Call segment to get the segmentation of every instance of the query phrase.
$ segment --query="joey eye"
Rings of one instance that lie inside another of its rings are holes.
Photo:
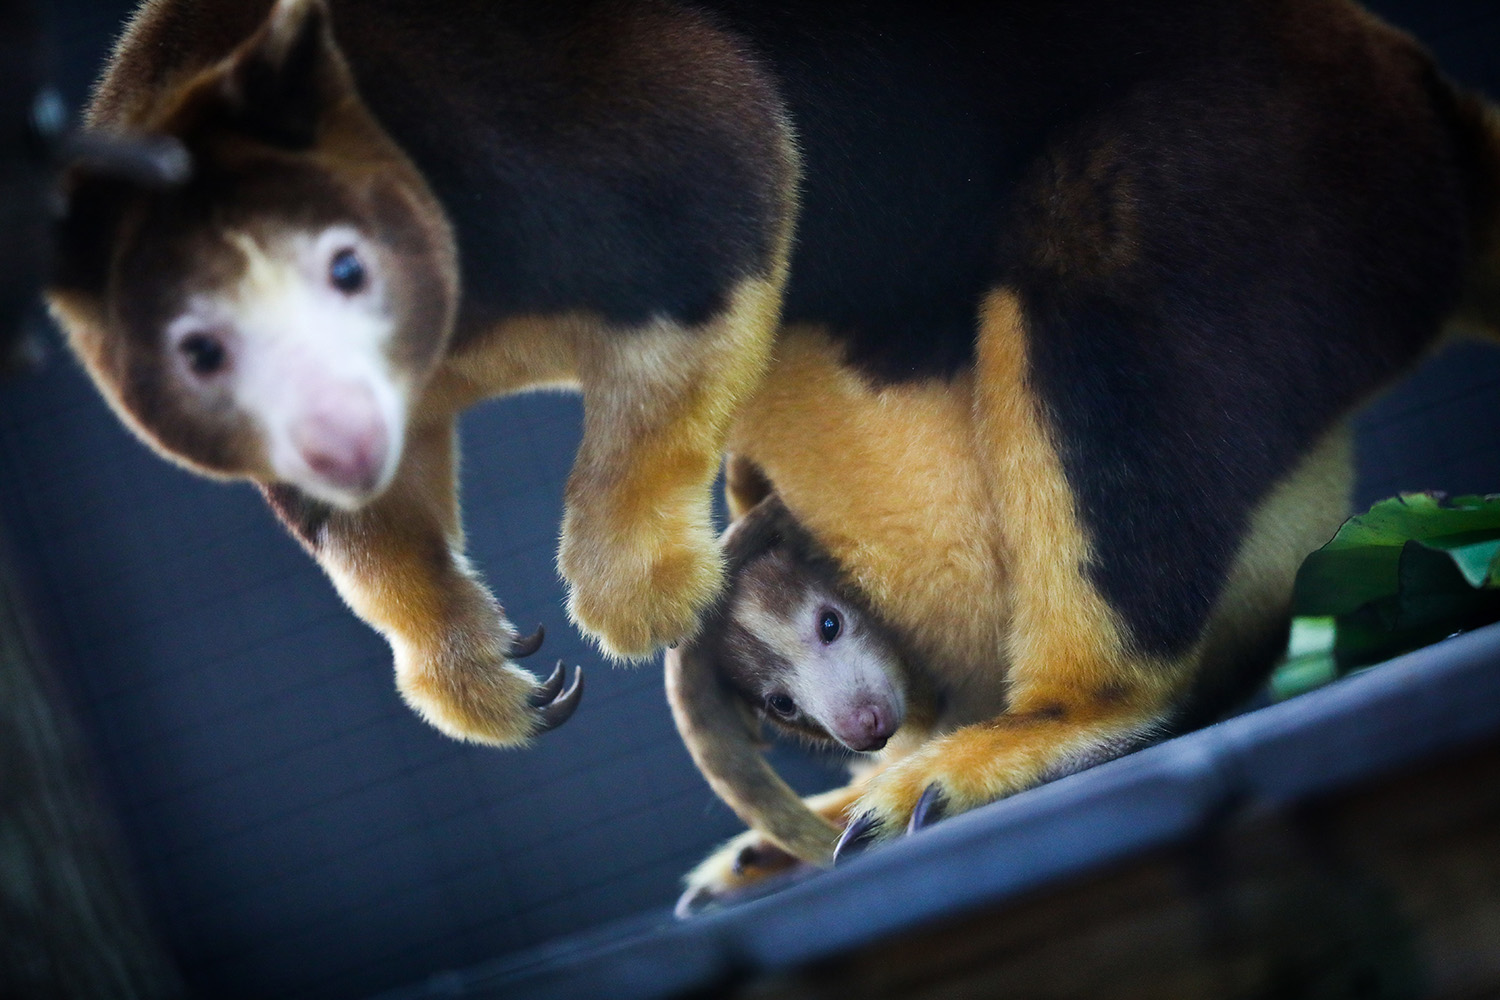
[[[786,694],[773,694],[766,699],[768,706],[773,713],[784,718],[790,718],[796,711],[796,706],[794,700]]]
[[[818,613],[818,633],[821,640],[826,644],[834,642],[841,634],[843,625],[840,615],[834,610],[830,608],[824,608]]]
[[[354,249],[346,248],[338,251],[331,260],[329,267],[329,280],[332,286],[345,294],[352,295],[363,289],[367,279],[365,266]]]
[[[193,333],[182,339],[178,348],[185,357],[191,370],[197,375],[206,377],[220,371],[226,363],[227,353],[221,339],[206,333]]]

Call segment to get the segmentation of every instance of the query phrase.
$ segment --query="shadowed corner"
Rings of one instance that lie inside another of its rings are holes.
[[[27,0],[0,0],[0,23],[6,26],[0,38],[0,232],[5,236],[0,242],[0,378],[33,368],[40,361],[40,341],[36,334],[37,290],[41,284],[48,255],[49,197],[55,174],[49,144],[63,130],[66,114],[60,97],[46,85],[39,14]]]
[[[185,994],[184,984],[140,898],[114,821],[96,783],[96,774],[60,683],[45,660],[12,570],[9,549],[0,537],[0,755],[5,777],[0,783],[0,927],[0,995],[11,997],[177,997]],[[39,13],[27,0],[0,0],[0,169],[0,381],[18,380],[39,369],[45,356],[38,291],[47,269],[55,177],[76,149],[68,147],[64,103],[47,81]]]
[[[60,680],[45,659],[14,576],[5,539],[0,536],[0,757],[4,774],[0,794],[0,928],[0,997],[181,997],[186,993],[182,978],[142,900],[118,830]]]

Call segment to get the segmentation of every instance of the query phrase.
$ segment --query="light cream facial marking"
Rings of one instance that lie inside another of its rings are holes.
[[[377,249],[352,226],[336,226],[317,232],[289,232],[262,242],[243,232],[228,232],[225,239],[241,253],[245,269],[235,286],[194,294],[184,312],[168,325],[167,338],[180,378],[208,408],[231,408],[250,417],[259,428],[270,474],[315,498],[349,510],[377,496],[392,479],[401,455],[410,393],[409,377],[393,367],[387,353],[395,331]],[[353,253],[355,280],[338,288],[329,269],[340,252]],[[222,349],[222,364],[204,372],[200,339],[206,336]]]
[[[823,588],[805,588],[791,607],[770,608],[764,594],[750,592],[736,613],[742,623],[794,668],[781,682],[784,690],[804,713],[851,750],[879,749],[871,735],[870,711],[876,713],[880,729],[887,738],[904,720],[906,705],[900,664],[893,650],[867,630],[852,628],[861,613]],[[816,625],[825,606],[837,612],[845,625],[835,642],[822,642]]]

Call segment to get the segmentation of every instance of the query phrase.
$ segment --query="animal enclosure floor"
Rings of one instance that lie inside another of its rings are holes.
[[[1239,818],[1297,810],[1465,752],[1500,765],[1500,624],[1437,644],[1308,694],[1218,724],[964,815],[753,901],[678,923],[663,912],[469,971],[449,973],[379,1000],[423,1000],[436,997],[559,998],[589,995],[631,1000],[684,996],[838,996],[838,977],[861,974],[839,963],[853,953],[878,967],[886,940],[899,945],[932,924],[1065,885],[1154,850],[1217,837]],[[1414,927],[1414,977],[1460,977],[1500,990],[1500,959],[1493,947],[1473,949],[1472,927]],[[1468,841],[1497,842],[1500,826],[1490,767],[1474,777],[1488,793],[1425,778],[1445,812],[1462,815]],[[1498,887],[1484,881],[1457,892],[1472,921],[1500,917]],[[1377,872],[1365,872],[1356,880],[1377,903],[1385,889]],[[1357,927],[1353,946],[1379,944],[1386,929]],[[928,995],[867,984],[860,996]],[[1149,983],[1117,983],[1118,988],[1153,996]],[[1473,870],[1474,879],[1495,879],[1500,870],[1493,865]],[[1212,895],[1222,874],[1200,872]],[[970,941],[996,967],[1007,960]],[[1411,818],[1402,814],[1388,821],[1397,830]],[[1361,819],[1367,827],[1385,822],[1379,814]],[[1441,803],[1465,795],[1486,801]],[[1286,914],[1292,928],[1303,915]],[[943,983],[925,984],[940,996]]]

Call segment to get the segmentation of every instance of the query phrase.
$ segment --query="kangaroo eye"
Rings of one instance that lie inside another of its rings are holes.
[[[825,644],[834,642],[840,635],[842,631],[842,621],[839,613],[830,608],[825,608],[820,611],[818,618],[818,635]]]
[[[353,249],[346,248],[336,252],[329,265],[329,279],[331,284],[341,292],[351,295],[360,291],[366,284],[366,272],[364,264]]]
[[[784,718],[790,718],[796,711],[796,706],[794,701],[790,696],[783,694],[775,694],[767,697],[767,704],[773,713]]]
[[[192,371],[199,376],[209,376],[221,370],[226,363],[227,353],[223,344],[217,337],[206,333],[193,333],[182,339],[178,348],[185,356]]]

